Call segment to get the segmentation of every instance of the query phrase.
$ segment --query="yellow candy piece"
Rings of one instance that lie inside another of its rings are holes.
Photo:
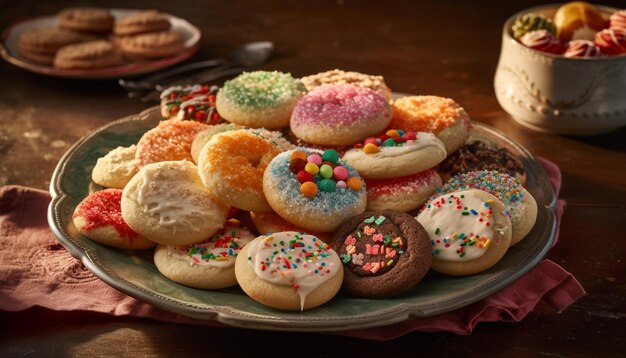
[[[394,129],[393,129],[386,131],[386,135],[390,137],[395,138],[400,136],[398,132]]]
[[[318,189],[316,184],[313,182],[306,182],[301,185],[300,190],[302,194],[306,197],[314,197],[317,193]]]
[[[586,2],[577,1],[567,3],[561,6],[557,11],[554,17],[554,24],[556,28],[558,38],[564,43],[572,40],[581,39],[593,41],[595,37],[595,33],[602,30],[605,26],[605,22],[600,12],[592,5]]]
[[[374,154],[380,152],[380,149],[376,145],[369,143],[363,147],[363,149],[364,153],[369,154]]]
[[[319,167],[314,163],[307,163],[305,167],[305,171],[312,175],[314,175],[318,173],[319,171]]]
[[[351,189],[357,191],[361,189],[362,187],[362,183],[360,179],[356,177],[350,177],[346,182],[347,186]]]

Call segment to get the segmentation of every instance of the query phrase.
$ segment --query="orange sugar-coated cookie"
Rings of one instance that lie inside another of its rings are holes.
[[[158,126],[145,133],[138,142],[137,147],[136,157],[140,168],[150,163],[166,161],[187,160],[192,161],[191,148],[194,139],[197,134],[207,128],[208,125],[193,121],[181,121],[173,119],[169,120],[161,121]]]

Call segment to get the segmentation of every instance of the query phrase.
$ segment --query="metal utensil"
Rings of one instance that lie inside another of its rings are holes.
[[[144,91],[167,87],[175,82],[180,82],[181,79],[177,79],[179,75],[200,69],[219,66],[213,70],[217,72],[223,71],[231,67],[251,67],[262,64],[268,60],[274,48],[273,42],[268,41],[248,43],[232,52],[226,59],[215,59],[193,63],[158,73],[138,81],[119,79],[118,82],[122,87],[129,91]]]

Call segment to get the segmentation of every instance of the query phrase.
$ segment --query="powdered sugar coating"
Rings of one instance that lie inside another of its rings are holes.
[[[381,116],[385,116],[388,104],[382,95],[370,89],[348,84],[340,85],[323,85],[316,88],[298,101],[293,113],[291,120],[291,125],[301,125],[323,123],[328,127],[347,126],[357,125],[362,126],[364,120],[377,120]]]

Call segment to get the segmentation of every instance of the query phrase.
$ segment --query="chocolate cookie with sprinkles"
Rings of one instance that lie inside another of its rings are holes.
[[[204,98],[206,102],[212,102],[213,104],[214,113],[218,113],[215,109],[215,97],[218,90],[218,86],[212,86],[196,84],[195,85],[173,86],[166,89],[161,93],[160,98],[161,102],[160,106],[161,110],[161,115],[165,118],[172,118],[177,117],[182,103],[198,97]],[[214,114],[210,113],[205,117],[213,121]]]
[[[429,236],[421,225],[411,215],[398,211],[387,210],[383,211],[369,211],[351,218],[341,225],[331,238],[330,244],[338,253],[344,265],[344,278],[343,287],[351,296],[374,298],[384,298],[396,296],[408,291],[421,281],[430,268],[432,259]]]

